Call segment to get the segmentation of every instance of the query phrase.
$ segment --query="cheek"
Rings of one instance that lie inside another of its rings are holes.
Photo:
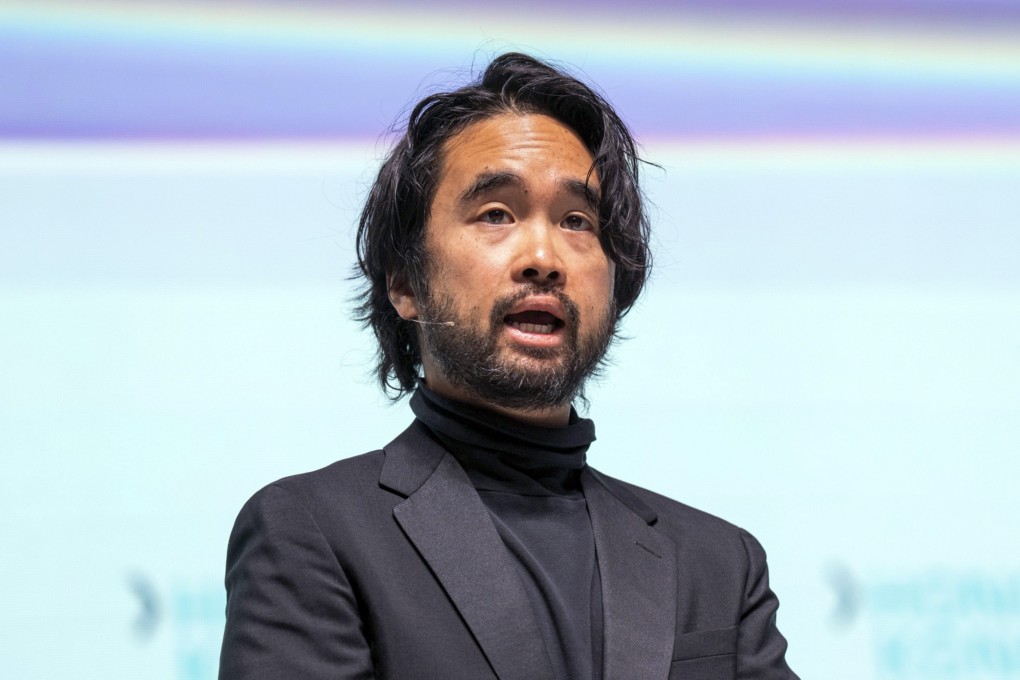
[[[439,251],[433,250],[433,262],[429,279],[431,290],[435,293],[442,294],[462,318],[488,319],[492,303],[498,297],[507,293],[503,280],[505,277],[504,270],[497,262],[486,259],[481,248],[462,250],[449,246]]]
[[[603,256],[599,261],[592,263],[585,273],[583,288],[576,292],[583,298],[576,300],[588,311],[592,318],[601,318],[605,316],[608,310],[612,306],[615,286],[615,268],[614,263]]]
[[[591,282],[599,282],[592,287],[597,289],[607,299],[613,296],[615,285],[615,263],[603,253],[598,260],[597,263],[593,264]]]
[[[498,252],[482,243],[471,242],[467,248],[452,252],[448,250],[442,269],[445,273],[447,282],[458,290],[459,294],[468,298],[484,296],[490,294],[495,290],[504,290],[511,278],[505,259],[501,259]]]

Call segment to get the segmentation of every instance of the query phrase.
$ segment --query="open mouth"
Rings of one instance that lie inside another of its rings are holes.
[[[503,320],[506,324],[522,332],[546,335],[551,333],[565,325],[563,321],[551,313],[545,311],[531,310],[527,310],[507,315]]]

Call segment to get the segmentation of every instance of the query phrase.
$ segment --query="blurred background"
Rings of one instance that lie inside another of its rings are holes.
[[[223,622],[225,545],[236,512],[255,490],[277,478],[382,446],[411,420],[406,404],[389,405],[372,382],[373,339],[350,320],[355,217],[397,122],[424,93],[461,84],[501,51],[522,50],[561,64],[600,88],[633,128],[648,161],[644,176],[653,211],[657,265],[646,296],[626,321],[605,380],[588,390],[598,435],[588,460],[602,470],[724,517],[754,533],[767,548],[791,665],[807,680],[1020,678],[1020,7],[1008,0],[653,0],[566,2],[262,2],[1,2],[0,7],[0,598],[4,678],[214,679]]]

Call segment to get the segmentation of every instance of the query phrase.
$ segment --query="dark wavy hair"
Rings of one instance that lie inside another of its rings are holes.
[[[425,225],[441,175],[445,143],[472,123],[505,113],[536,113],[548,115],[575,131],[594,158],[593,170],[600,181],[599,217],[601,246],[615,264],[614,296],[617,320],[627,313],[637,299],[649,275],[651,260],[649,241],[650,231],[638,179],[640,161],[631,132],[603,97],[579,80],[531,56],[509,52],[492,60],[478,80],[453,91],[433,94],[420,101],[409,114],[406,130],[385,159],[361,213],[357,234],[358,263],[354,278],[364,278],[364,286],[357,299],[356,319],[372,329],[379,343],[377,375],[382,387],[394,400],[414,390],[419,378],[421,359],[416,328],[399,317],[389,299],[389,287],[395,282],[405,283],[419,295],[426,289]]]

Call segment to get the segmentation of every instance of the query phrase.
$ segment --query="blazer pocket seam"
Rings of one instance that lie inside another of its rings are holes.
[[[719,653],[715,653],[699,656],[686,657],[672,660],[671,663],[681,663],[691,661],[721,657],[731,656],[735,656],[737,652],[733,651],[734,652]]]
[[[733,656],[737,655],[737,643],[740,627],[734,626],[729,628],[692,631],[678,636],[671,663],[702,659],[707,659],[715,657]]]

